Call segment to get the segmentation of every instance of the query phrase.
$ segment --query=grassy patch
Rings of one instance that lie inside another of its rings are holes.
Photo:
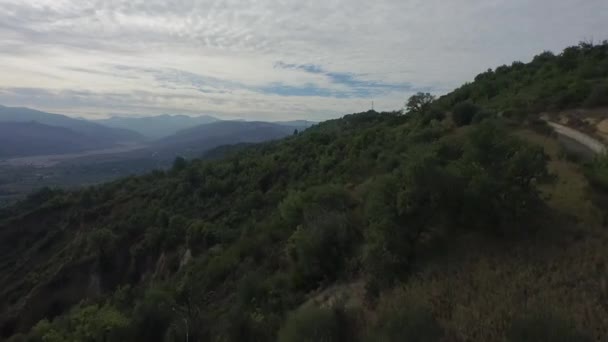
[[[549,207],[557,211],[577,219],[577,221],[587,225],[596,226],[601,223],[601,210],[595,206],[588,193],[589,187],[589,183],[582,172],[580,165],[560,157],[562,153],[562,148],[557,140],[551,137],[541,135],[535,132],[528,130],[521,130],[517,132],[517,136],[529,142],[543,147],[551,159],[548,165],[549,171],[556,176],[554,184],[542,185],[541,189],[547,200]]]

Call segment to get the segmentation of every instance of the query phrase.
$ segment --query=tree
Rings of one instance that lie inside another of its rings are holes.
[[[335,279],[338,274],[344,270],[344,265],[352,249],[353,237],[348,222],[343,214],[329,213],[315,217],[315,221],[299,227],[290,238],[287,248],[287,253],[291,263],[295,284],[307,287],[316,287],[322,281]]]
[[[418,93],[414,95],[409,98],[406,104],[405,113],[408,114],[419,114],[424,112],[428,109],[435,99],[435,96],[429,93],[418,92]]]
[[[480,110],[480,108],[474,104],[470,102],[463,102],[456,105],[453,109],[453,119],[454,123],[458,126],[463,126],[468,125],[472,122],[474,117]]]

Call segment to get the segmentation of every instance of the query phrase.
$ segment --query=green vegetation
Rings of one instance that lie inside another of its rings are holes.
[[[183,341],[187,338],[191,341],[498,341],[555,340],[556,333],[566,340],[579,341],[608,335],[604,279],[608,234],[594,218],[599,206],[589,198],[587,184],[577,165],[558,158],[559,146],[546,126],[533,120],[521,121],[498,115],[497,102],[461,95],[464,89],[493,84],[484,77],[435,102],[429,94],[416,94],[409,102],[406,113],[358,113],[322,123],[279,141],[239,148],[217,160],[175,160],[172,168],[77,191],[42,190],[14,206],[0,210],[0,267],[2,336],[17,341]],[[580,54],[568,68],[568,78],[593,75],[606,63],[596,55],[606,49],[606,45],[575,47]],[[606,163],[600,159],[586,171],[593,184],[602,181]],[[561,64],[561,56],[545,58],[539,67],[539,56],[530,64],[537,68],[552,70]],[[547,78],[531,75],[526,87],[539,87]],[[574,73],[583,63],[593,65],[593,73]],[[533,305],[547,309],[543,312],[528,314]],[[502,83],[496,80],[497,98],[502,96]],[[531,65],[517,65],[518,70],[528,70]]]
[[[586,175],[590,182],[593,186],[600,189],[605,192],[608,192],[608,155],[602,155],[604,156],[599,156],[590,163],[589,164],[586,169]]]
[[[583,43],[566,49],[558,55],[548,51],[534,57],[530,63],[513,62],[510,66],[504,65],[480,74],[475,78],[475,82],[466,84],[438,100],[444,108],[450,108],[459,103],[466,101],[470,101],[496,112],[501,112],[507,116],[520,117],[526,115],[571,108],[604,106],[608,104],[608,89],[606,81],[608,74],[608,40],[599,44]]]
[[[569,342],[589,342],[593,340],[576,329],[571,323],[549,313],[541,311],[523,316],[515,320],[512,324],[507,334],[509,341],[516,342]]]

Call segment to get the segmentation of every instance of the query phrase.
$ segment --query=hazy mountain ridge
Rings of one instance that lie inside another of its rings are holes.
[[[219,121],[213,123],[205,124],[185,129],[178,132],[168,137],[153,142],[149,148],[163,154],[171,153],[175,156],[181,155],[193,158],[201,157],[205,152],[224,145],[246,144],[259,143],[272,140],[280,139],[293,134],[295,130],[305,130],[307,127],[286,125],[274,123],[257,121]]]
[[[78,152],[103,146],[103,141],[76,132],[67,128],[62,127],[45,125],[37,122],[0,122],[0,158],[4,158],[22,156],[28,156],[50,154],[58,154]]]
[[[87,143],[83,140],[83,144],[87,149],[106,148],[117,144],[137,142],[142,141],[143,136],[133,131],[125,129],[111,128],[92,122],[84,120],[71,118],[63,115],[48,113],[27,108],[19,107],[10,107],[0,106],[0,122],[30,123],[33,122],[48,126],[60,127],[71,131],[75,134],[79,134],[86,137]],[[62,148],[58,150],[49,153],[61,153]],[[46,138],[43,136],[36,137],[42,141]],[[41,135],[43,130],[38,130]]]
[[[219,121],[220,119],[208,115],[198,116],[174,115],[165,114],[165,115],[141,117],[137,118],[129,117],[113,117],[106,119],[98,120],[94,121],[109,127],[128,129],[135,131],[151,139],[159,139],[176,133],[181,130],[195,126]]]

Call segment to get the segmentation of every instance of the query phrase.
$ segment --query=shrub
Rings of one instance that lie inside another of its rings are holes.
[[[508,341],[513,342],[591,342],[592,339],[576,329],[571,323],[561,318],[551,314],[545,313],[533,313],[514,320],[508,330],[507,335]]]
[[[353,234],[344,215],[337,214],[327,214],[316,217],[315,223],[310,223],[305,226],[300,226],[290,238],[287,251],[291,263],[295,284],[306,287],[316,287],[320,281],[335,279],[344,269],[351,252],[354,239]]]
[[[305,191],[291,193],[283,200],[279,206],[279,210],[283,219],[291,226],[296,226],[304,223],[320,214],[333,211],[344,212],[353,207],[355,203],[348,192],[341,186],[333,185],[312,187]]]
[[[483,110],[481,110],[475,114],[472,119],[472,123],[476,124],[481,122],[487,119],[489,119],[493,117],[493,115],[491,112]]]
[[[608,83],[600,83],[595,86],[591,91],[588,97],[584,100],[583,106],[588,108],[595,107],[604,106],[608,105]]]
[[[495,233],[503,233],[502,228],[525,227],[524,223],[533,215],[542,203],[537,184],[550,179],[547,168],[547,157],[542,148],[525,144],[510,136],[499,126],[492,122],[485,122],[471,132],[463,157],[456,166],[459,174],[459,178],[465,180],[466,184],[463,191],[462,207],[460,218],[462,226],[473,226],[486,229],[490,227],[496,229]]]
[[[440,341],[444,336],[444,332],[442,328],[426,305],[415,299],[402,294],[397,294],[383,299],[379,306],[379,313],[376,324],[372,328],[368,338],[369,341],[397,342],[397,341],[418,342],[429,342]]]
[[[434,120],[438,121],[442,121],[445,119],[445,115],[444,111],[443,111],[438,108],[430,108],[429,110],[423,113],[420,119],[420,121],[423,125],[427,125],[431,123]]]
[[[585,171],[585,175],[588,180],[593,187],[602,191],[608,192],[608,155],[604,154],[606,155],[599,156],[586,166]]]
[[[474,104],[470,102],[463,102],[456,105],[453,109],[453,114],[452,114],[454,122],[457,126],[463,126],[471,124],[473,118],[480,110],[480,108]]]
[[[539,134],[546,136],[551,136],[555,134],[554,130],[553,129],[545,120],[539,119],[534,119],[529,122],[529,127],[534,131]]]
[[[300,309],[289,315],[284,325],[279,331],[278,338],[278,342],[322,342],[355,341],[353,334],[355,326],[353,316],[341,307],[331,309],[308,306]]]

